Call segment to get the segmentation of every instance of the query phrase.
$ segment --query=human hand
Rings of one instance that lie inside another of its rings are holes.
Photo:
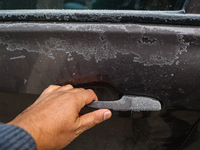
[[[35,140],[38,149],[60,149],[64,147],[74,140],[78,136],[83,132],[88,129],[98,124],[111,117],[111,113],[110,110],[104,109],[97,110],[80,116],[79,113],[82,108],[94,100],[98,100],[96,94],[91,90],[87,90],[80,88],[74,88],[70,85],[62,86],[51,85],[45,90],[43,92],[37,100],[29,107],[8,124],[16,125],[26,130]]]

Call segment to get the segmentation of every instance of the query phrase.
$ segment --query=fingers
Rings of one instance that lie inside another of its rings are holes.
[[[71,93],[75,93],[85,90],[84,88],[75,88],[67,91],[67,92]]]
[[[55,85],[51,85],[46,89],[43,91],[41,95],[44,95],[50,93],[54,91],[64,91],[73,89],[73,86],[69,84],[64,86]]]
[[[93,112],[80,116],[79,119],[80,128],[78,130],[80,131],[76,131],[79,133],[77,134],[80,134],[86,130],[87,130],[104,121],[110,118],[112,115],[111,111],[107,109],[99,109],[101,110],[97,110]]]
[[[57,85],[51,85],[43,91],[41,95],[43,95],[54,91],[59,88],[61,87]]]
[[[78,104],[80,105],[80,109],[84,107],[86,105],[90,103],[94,100],[98,100],[97,96],[96,95],[93,90],[89,89],[85,90],[83,90],[76,93],[76,97],[78,100]]]
[[[73,88],[73,86],[69,84],[64,86],[60,87],[62,86],[53,85],[49,86],[41,95],[40,98],[41,100],[48,96],[50,96],[48,95],[52,93],[50,92],[54,92],[54,96],[56,96],[56,97],[61,94],[62,96],[63,94],[67,97],[68,97],[70,93],[75,93],[70,96],[74,96],[71,98],[74,99],[77,104],[78,108],[77,106],[78,110],[79,110],[85,106],[86,105],[90,103],[94,100],[98,100],[97,96],[96,95],[93,90],[88,89],[88,90],[83,89],[85,88]]]
[[[59,92],[60,91],[64,91],[73,89],[73,86],[69,84],[68,85],[62,86],[55,85],[51,85],[43,91],[39,98],[41,99],[36,101],[39,101],[44,98],[48,96],[48,94],[49,94],[56,91]]]
[[[59,87],[61,88],[56,89],[56,91],[65,91],[73,89],[73,86],[69,84],[68,84],[64,86]]]

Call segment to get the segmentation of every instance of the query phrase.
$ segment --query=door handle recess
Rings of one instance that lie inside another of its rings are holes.
[[[131,111],[135,112],[146,111],[157,111],[161,110],[161,103],[157,100],[153,98],[141,96],[132,96],[124,95],[121,99],[114,101],[94,101],[87,105],[89,107],[95,108],[98,109],[111,109],[115,111]]]

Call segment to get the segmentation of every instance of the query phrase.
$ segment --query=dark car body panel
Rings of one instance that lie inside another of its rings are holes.
[[[114,100],[119,98],[123,95],[141,95],[156,98],[162,103],[162,110],[158,112],[140,112],[136,113],[128,112],[113,112],[112,119],[98,126],[83,134],[70,145],[67,149],[95,149],[99,150],[106,149],[127,150],[138,149],[143,150],[150,149],[171,149],[169,150],[195,149],[200,146],[199,126],[200,112],[200,29],[200,16],[196,8],[198,1],[192,0],[187,9],[178,11],[161,12],[149,11],[119,11],[85,10],[71,10],[67,11],[61,10],[46,10],[0,11],[0,17],[1,21],[0,26],[0,91],[5,93],[0,93],[1,104],[0,109],[9,112],[15,109],[21,110],[26,107],[20,107],[19,103],[26,106],[32,102],[43,90],[51,84],[65,85],[70,83],[78,87],[92,88],[97,94],[100,100]],[[5,122],[9,120],[4,116],[0,116],[1,121]],[[92,111],[88,107],[82,111]],[[8,118],[12,118],[14,114],[10,114]],[[15,111],[16,115],[20,111]]]
[[[199,58],[198,49],[200,37],[200,29],[196,27],[167,26],[134,24],[108,24],[58,23],[2,23],[0,26],[1,65],[0,85],[1,91],[9,91],[33,94],[39,94],[46,87],[50,84],[66,84],[64,83],[80,84],[98,82],[104,82],[115,87],[121,94],[128,95],[134,94],[139,95],[145,95],[157,98],[162,102],[163,107],[199,110],[200,106],[197,96],[199,92],[200,81]]]

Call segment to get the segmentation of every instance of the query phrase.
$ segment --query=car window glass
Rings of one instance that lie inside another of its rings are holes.
[[[137,0],[0,0],[0,8],[1,10],[24,9],[101,9],[120,10],[181,10],[187,0]]]

